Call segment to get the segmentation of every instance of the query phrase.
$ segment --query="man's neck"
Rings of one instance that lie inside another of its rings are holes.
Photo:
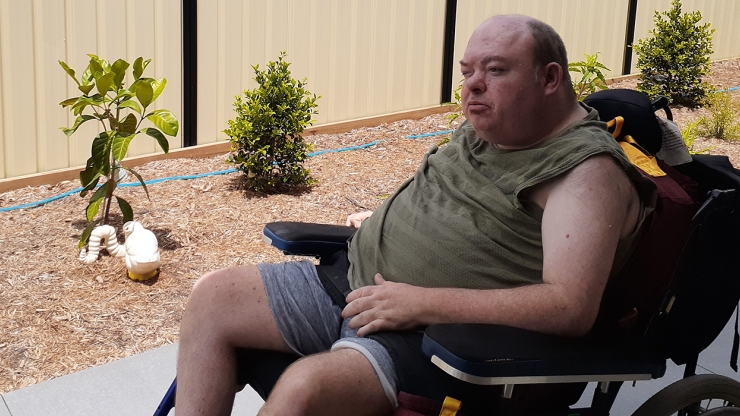
[[[504,145],[498,144],[494,146],[498,149],[507,150],[521,150],[538,147],[539,145],[556,136],[562,131],[574,122],[581,120],[588,116],[588,111],[583,106],[577,103],[564,116],[559,118],[555,123],[552,123],[553,127],[548,131],[541,135],[539,139],[524,146],[518,146]]]

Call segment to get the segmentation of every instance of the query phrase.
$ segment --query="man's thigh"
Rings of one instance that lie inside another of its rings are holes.
[[[339,337],[342,320],[340,307],[334,304],[321,283],[314,265],[309,261],[272,264],[258,264],[262,277],[270,308],[277,326],[283,338],[292,351],[300,355],[309,355],[328,350]]]

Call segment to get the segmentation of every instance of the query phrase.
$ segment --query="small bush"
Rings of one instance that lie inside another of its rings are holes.
[[[714,31],[709,23],[698,25],[702,18],[701,12],[682,13],[681,0],[673,0],[671,10],[661,13],[655,12],[655,29],[651,30],[652,37],[639,40],[633,47],[638,57],[637,67],[641,72],[638,89],[652,98],[662,95],[670,97],[673,103],[694,107],[702,106],[708,95],[713,91],[713,87],[701,79],[710,72],[710,56],[713,52],[712,35]]]
[[[699,131],[698,127],[700,122],[699,121],[695,121],[688,124],[685,128],[681,129],[682,138],[688,149],[690,154],[708,154],[715,146],[711,146],[701,149],[695,149],[695,141],[699,136]]]
[[[308,154],[312,149],[312,145],[304,142],[302,135],[304,129],[312,124],[312,115],[316,113],[316,101],[319,97],[306,90],[306,80],[299,81],[292,78],[288,63],[284,59],[286,55],[283,51],[277,61],[270,62],[264,71],[260,70],[258,65],[253,67],[255,74],[255,79],[259,85],[256,89],[243,91],[244,98],[236,95],[234,105],[237,118],[228,121],[229,128],[223,131],[230,137],[232,147],[227,162],[235,165],[238,170],[244,173],[244,184],[247,189],[259,192],[278,192],[291,188],[308,186],[316,182],[309,176],[310,172],[302,165]]]
[[[707,108],[710,115],[702,117],[698,123],[698,133],[703,136],[727,140],[740,140],[740,124],[737,120],[740,116],[740,103],[733,101],[732,96],[727,92],[717,92],[710,95],[707,101]]]
[[[593,55],[585,54],[585,61],[571,62],[568,66],[568,71],[582,74],[577,82],[574,78],[572,82],[578,100],[581,101],[587,96],[598,91],[608,89],[605,77],[602,70],[610,71],[607,67],[598,61],[598,52]]]

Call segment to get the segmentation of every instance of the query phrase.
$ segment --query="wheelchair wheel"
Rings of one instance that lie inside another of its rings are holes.
[[[721,416],[740,415],[740,383],[728,377],[713,374],[711,375],[695,375],[678,381],[666,387],[649,399],[634,412],[632,416],[664,416],[677,415],[681,416],[702,414],[708,416]]]

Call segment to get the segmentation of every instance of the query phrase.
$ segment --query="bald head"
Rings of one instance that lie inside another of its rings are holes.
[[[461,97],[464,113],[482,139],[509,148],[521,148],[536,144],[558,130],[563,122],[583,115],[583,111],[577,103],[567,69],[567,59],[561,38],[551,27],[531,17],[519,15],[502,15],[493,17],[483,22],[472,34],[461,62],[461,69],[464,80]]]
[[[572,92],[570,76],[568,70],[568,63],[567,52],[563,41],[559,34],[549,25],[537,19],[524,15],[511,14],[513,15],[499,15],[489,18],[476,28],[471,38],[485,36],[497,27],[503,27],[508,33],[516,36],[517,38],[521,36],[530,38],[528,41],[535,70],[538,72],[550,63],[555,62],[563,69],[562,80],[566,89]]]

